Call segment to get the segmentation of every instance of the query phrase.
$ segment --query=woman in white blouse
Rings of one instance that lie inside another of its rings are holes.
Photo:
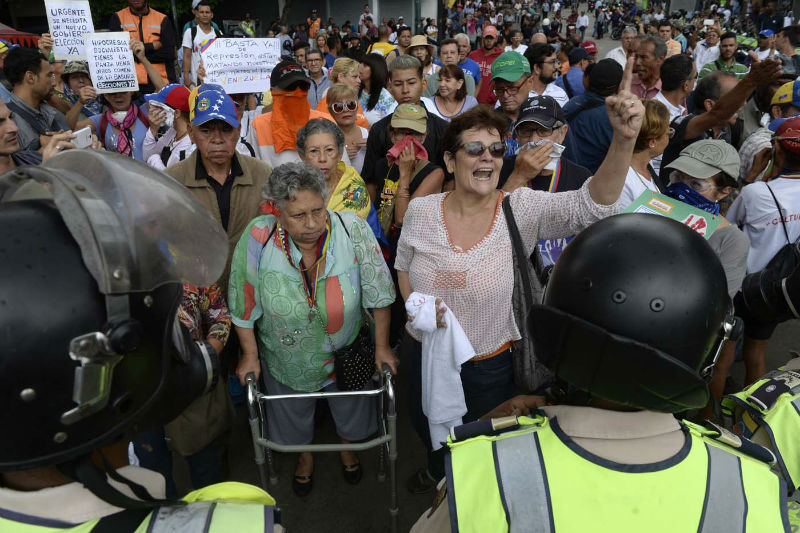
[[[513,395],[511,342],[520,339],[511,306],[514,283],[512,246],[501,205],[505,193],[497,188],[504,150],[502,142],[507,128],[506,121],[485,106],[478,106],[452,120],[440,141],[447,170],[455,175],[455,189],[451,192],[426,196],[411,201],[405,216],[395,264],[400,288],[404,300],[414,291],[438,297],[452,310],[478,356],[461,366],[461,378],[467,409],[464,422],[475,420]],[[565,237],[576,233],[595,221],[618,212],[618,200],[642,119],[643,105],[629,90],[633,61],[629,63],[620,94],[606,98],[606,103],[615,134],[607,156],[595,175],[579,190],[553,194],[521,187],[511,194],[511,206],[528,255],[539,239]],[[426,379],[420,368],[420,344],[406,334],[401,352],[402,363],[410,378],[409,401],[414,427],[429,447],[430,440],[420,398],[421,382]],[[414,492],[427,492],[443,474],[443,455],[437,450],[429,459],[428,470],[420,469],[407,486]]]
[[[642,100],[645,110],[642,126],[636,141],[630,167],[628,169],[623,189],[619,201],[623,209],[632,203],[644,192],[648,190],[656,192],[660,192],[654,178],[657,174],[650,164],[651,160],[662,155],[669,141],[669,129],[670,119],[669,112],[664,104],[656,100]]]

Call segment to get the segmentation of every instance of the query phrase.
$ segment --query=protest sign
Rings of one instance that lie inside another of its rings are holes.
[[[644,213],[664,216],[679,221],[694,230],[706,239],[710,238],[711,234],[716,230],[722,220],[722,216],[712,214],[662,194],[651,191],[645,191],[631,204],[622,212],[627,213]]]
[[[98,94],[138,90],[137,76],[132,52],[129,46],[129,32],[109,32],[107,33],[93,33],[85,35],[85,46],[91,76]]]
[[[204,68],[206,73],[205,82],[220,85],[230,94],[243,93],[262,92],[270,88],[270,78],[272,69],[281,59],[279,39],[273,38],[239,38],[233,39],[219,38],[212,41],[201,53]]]
[[[84,40],[84,34],[95,32],[88,0],[45,0],[46,10],[49,30],[54,42],[53,51],[56,60],[67,60],[86,59]]]

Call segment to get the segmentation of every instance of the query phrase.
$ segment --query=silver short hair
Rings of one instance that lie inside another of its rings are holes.
[[[262,197],[280,210],[302,190],[309,190],[321,196],[327,205],[328,193],[328,187],[321,170],[307,163],[292,162],[283,164],[273,169],[271,174],[262,189]]]
[[[622,33],[623,35],[630,34],[637,35],[638,33],[637,29],[635,27],[631,26],[626,26]]]
[[[460,41],[465,40],[468,42],[470,41],[469,37],[467,34],[463,33],[458,33],[460,34],[457,34],[452,38],[456,40],[456,41]]]
[[[308,137],[317,134],[330,134],[333,138],[336,145],[339,157],[341,157],[344,149],[345,141],[344,135],[340,128],[335,123],[326,119],[319,118],[309,120],[297,133],[296,144],[298,153],[301,157],[305,157],[305,150]]]

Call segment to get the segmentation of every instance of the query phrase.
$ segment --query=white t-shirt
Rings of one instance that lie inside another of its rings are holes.
[[[513,46],[510,45],[506,46],[504,51],[514,51],[519,53],[523,56],[526,50],[527,50],[527,46],[522,44],[521,44],[515,49],[511,47]]]
[[[216,34],[211,26],[211,33],[205,33],[200,26],[195,27],[197,31],[193,43],[191,37],[191,28],[187,28],[183,36],[182,48],[189,49],[192,51],[191,71],[191,78],[193,83],[197,84],[197,70],[201,58],[200,51],[208,42],[216,38]]]
[[[679,105],[675,106],[665,98],[660,90],[653,99],[659,101],[667,107],[669,114],[671,123],[673,119],[686,114],[686,107]],[[658,175],[660,171],[663,154],[651,160],[651,164]]]
[[[764,181],[745,186],[726,214],[731,223],[740,225],[750,240],[750,249],[747,260],[747,272],[752,273],[762,270],[782,247],[788,244],[775,202]],[[791,242],[796,241],[800,235],[800,179],[777,178],[769,182],[769,186],[777,198],[783,210],[783,218]]]
[[[656,192],[660,192],[650,176],[639,174],[633,167],[629,167],[626,177],[624,186],[620,196],[620,209],[623,209],[632,203],[644,192],[648,190]]]
[[[760,61],[765,60],[770,55],[771,51],[770,47],[762,51],[759,47],[755,51]]]

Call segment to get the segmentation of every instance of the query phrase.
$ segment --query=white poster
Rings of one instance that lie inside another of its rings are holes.
[[[86,51],[90,72],[97,94],[131,91],[138,91],[138,85],[135,65],[133,55],[129,45],[129,32],[107,32],[105,33],[93,33],[84,35]]]
[[[270,88],[270,78],[272,69],[281,59],[279,38],[219,38],[212,41],[201,54],[206,74],[203,82],[221,85],[228,94],[262,92]]]
[[[89,2],[85,0],[45,0],[49,30],[54,42],[53,52],[56,60],[67,60],[86,59],[84,40],[85,34],[94,32],[93,24]]]

